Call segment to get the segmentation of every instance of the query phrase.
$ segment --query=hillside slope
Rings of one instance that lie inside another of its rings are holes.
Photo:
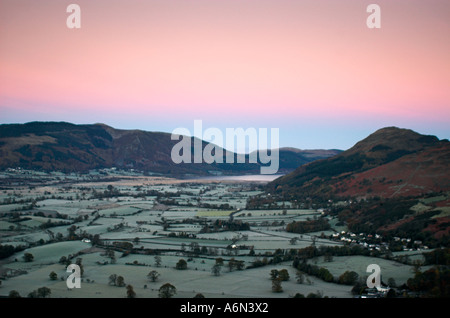
[[[323,198],[342,197],[371,197],[375,196],[386,197],[420,195],[433,192],[450,191],[450,143],[445,140],[440,140],[434,136],[421,135],[411,130],[392,127],[387,127],[377,131],[358,143],[350,149],[330,158],[316,161],[302,166],[291,173],[277,179],[268,185],[268,189],[279,193],[290,194],[300,197],[319,197]]]
[[[79,172],[95,169],[115,167],[122,168],[131,168],[144,171],[175,175],[193,174],[198,175],[207,175],[212,173],[235,174],[260,173],[260,164],[246,163],[242,164],[192,163],[185,163],[175,164],[171,158],[172,147],[180,141],[171,139],[171,134],[160,132],[151,132],[139,130],[122,130],[113,128],[103,124],[79,125],[63,122],[30,122],[32,123],[0,125],[0,169],[16,167],[49,171]],[[280,149],[280,173],[290,171],[302,164],[321,158],[330,157],[340,152],[336,150],[316,150]],[[203,148],[209,143],[202,142]],[[190,137],[192,146],[194,139]],[[192,159],[194,152],[191,147]]]

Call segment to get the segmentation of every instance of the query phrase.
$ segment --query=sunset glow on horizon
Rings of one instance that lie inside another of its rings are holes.
[[[169,132],[180,126],[191,128],[194,120],[201,119],[208,127],[280,127],[280,145],[302,148],[333,148],[346,149],[375,130],[387,126],[397,126],[450,139],[450,2],[446,0],[420,1],[375,1],[381,8],[381,29],[369,29],[366,25],[368,1],[349,0],[345,1],[243,0],[218,1],[198,0],[121,1],[91,0],[54,1],[0,0],[0,123],[21,123],[31,121],[65,121],[77,123],[103,123],[118,128]],[[66,26],[67,6],[75,2],[81,7],[81,29],[70,29]]]

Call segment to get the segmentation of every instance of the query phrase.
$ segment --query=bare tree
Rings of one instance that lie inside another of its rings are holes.
[[[134,298],[136,297],[136,293],[135,293],[132,285],[128,285],[126,286],[127,292],[127,298]]]
[[[116,286],[117,276],[116,274],[112,274],[109,276],[109,280],[108,284],[111,285],[112,285]]]
[[[161,275],[156,271],[154,270],[150,272],[149,273],[147,276],[152,282],[155,282],[158,278]]]
[[[161,265],[161,261],[162,263],[161,257],[158,255],[157,255],[154,257],[155,261],[155,265],[158,267],[162,266]]]
[[[216,276],[220,276],[221,272],[221,270],[222,266],[216,263],[216,264],[213,265],[211,270],[214,275]]]
[[[169,283],[165,283],[167,284],[162,285],[159,290],[159,298],[170,298],[176,294],[176,290],[175,286],[174,286]]]
[[[277,278],[272,280],[272,291],[278,293],[283,292],[283,290],[281,284],[281,279],[279,278]]]
[[[125,286],[125,282],[123,277],[122,276],[118,276],[116,282],[116,286],[120,287],[124,287]]]

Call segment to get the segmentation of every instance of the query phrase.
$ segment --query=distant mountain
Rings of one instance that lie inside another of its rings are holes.
[[[260,173],[260,164],[248,163],[248,156],[245,164],[191,163],[185,163],[175,164],[171,158],[172,147],[180,141],[171,139],[171,134],[160,132],[151,132],[139,130],[119,130],[103,124],[79,125],[63,122],[33,122],[24,124],[10,124],[0,125],[0,169],[18,167],[48,171],[82,172],[94,169],[115,167],[120,168],[133,168],[139,170],[164,174],[177,175],[239,174]],[[340,152],[336,150],[300,150],[292,148],[288,149],[280,149],[280,160],[279,173],[285,173],[291,171],[301,165],[315,160],[330,157]],[[202,142],[203,149],[209,143]],[[195,151],[191,147],[192,157]],[[192,146],[194,139],[190,138]]]
[[[355,145],[350,149],[330,158],[315,161],[301,166],[294,171],[269,183],[267,187],[269,191],[306,198],[320,198],[373,197],[377,196],[386,198],[402,196],[418,196],[433,192],[450,191],[450,143],[446,140],[439,140],[436,136],[423,135],[411,130],[392,127],[387,127],[377,131]]]
[[[309,163],[316,160],[329,158],[334,156],[342,152],[342,150],[333,149],[329,150],[316,149],[312,150],[304,150],[289,147],[289,148],[279,148],[280,164],[280,171],[291,171],[297,168],[302,165]]]

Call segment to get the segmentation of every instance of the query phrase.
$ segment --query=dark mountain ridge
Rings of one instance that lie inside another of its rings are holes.
[[[450,172],[449,168],[450,158],[450,143],[446,140],[439,140],[436,136],[423,135],[408,129],[402,129],[394,127],[388,127],[379,130],[357,143],[351,148],[333,157],[312,162],[299,167],[295,171],[275,180],[268,185],[268,190],[280,193],[286,193],[295,194],[301,197],[357,197],[376,196],[389,197],[399,195],[417,195],[450,190]]]
[[[246,155],[246,163],[233,164],[225,163],[184,163],[176,164],[172,161],[171,154],[172,148],[180,141],[171,139],[171,133],[116,129],[104,124],[80,125],[64,122],[31,122],[24,124],[8,124],[0,125],[0,169],[20,167],[47,171],[82,172],[94,169],[117,167],[118,168],[132,168],[138,170],[164,174],[177,175],[239,174],[260,173],[261,163],[250,163]],[[279,173],[284,173],[292,170],[302,164],[310,162],[318,158],[324,158],[337,154],[338,150],[293,150],[280,149],[280,160]],[[191,142],[191,153],[194,154],[194,138],[189,137]],[[209,143],[202,141],[202,149]],[[236,162],[237,154],[233,154]]]
[[[379,130],[357,143],[351,148],[333,157],[316,161],[303,165],[292,172],[269,183],[267,189],[273,199],[283,201],[311,202],[327,208],[328,215],[334,216],[353,233],[380,233],[387,239],[395,240],[395,237],[411,238],[411,242],[420,242],[428,246],[448,246],[450,231],[450,217],[448,213],[450,208],[450,141],[440,140],[434,136],[422,135],[411,130],[392,127],[388,127]],[[401,243],[397,245],[398,250],[404,249]]]

